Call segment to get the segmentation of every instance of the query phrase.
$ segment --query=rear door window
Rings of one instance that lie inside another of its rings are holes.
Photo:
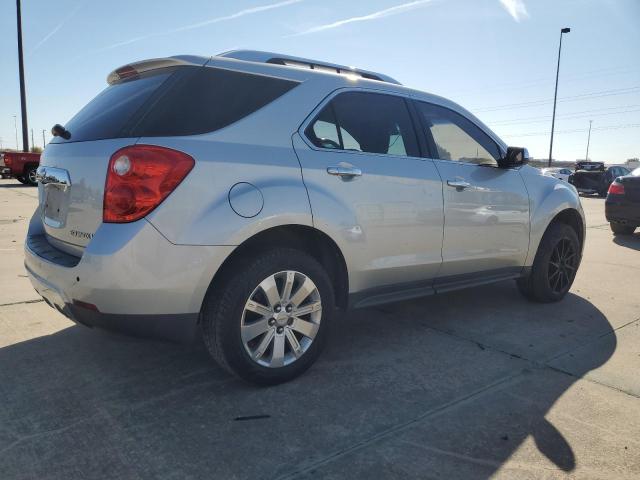
[[[318,147],[382,154],[419,157],[419,152],[414,127],[404,99],[396,96],[366,92],[346,92],[338,95],[325,107],[308,128],[306,132],[308,138]],[[337,135],[337,146],[335,135],[331,138],[319,136],[321,131]]]

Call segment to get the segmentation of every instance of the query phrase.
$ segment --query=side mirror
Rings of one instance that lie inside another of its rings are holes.
[[[505,155],[498,162],[500,168],[511,168],[523,165],[529,162],[529,154],[527,148],[515,147],[508,147]]]

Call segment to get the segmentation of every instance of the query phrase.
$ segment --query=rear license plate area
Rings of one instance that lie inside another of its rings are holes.
[[[46,224],[54,228],[60,228],[64,227],[66,219],[68,200],[68,188],[54,184],[50,184],[44,186],[44,202],[43,215],[45,224]]]

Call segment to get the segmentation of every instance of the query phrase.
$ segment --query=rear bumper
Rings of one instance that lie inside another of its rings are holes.
[[[198,318],[198,313],[184,314],[111,314],[98,311],[68,299],[65,293],[60,291],[53,285],[35,274],[27,268],[32,285],[45,302],[74,322],[91,328],[95,327],[139,337],[153,338],[184,343],[190,343],[196,338]]]
[[[31,221],[25,247],[25,266],[33,287],[50,305],[77,323],[136,335],[180,341],[189,341],[197,331],[197,323],[202,303],[212,277],[234,247],[194,246],[173,245],[145,220],[128,224],[104,224],[98,229],[80,259],[65,253],[47,244],[37,210]]]
[[[640,226],[640,202],[632,202],[620,197],[616,195],[609,195],[605,203],[605,215],[608,222]]]
[[[594,189],[580,188],[576,188],[576,189],[579,193],[586,194],[594,194],[598,193],[598,191]]]

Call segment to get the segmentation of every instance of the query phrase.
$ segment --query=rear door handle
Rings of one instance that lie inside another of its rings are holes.
[[[349,178],[363,175],[362,172],[359,168],[354,167],[338,166],[328,166],[327,169],[327,173],[331,175],[343,177],[349,177]]]
[[[471,187],[471,184],[463,180],[447,180],[447,185],[451,187],[455,188],[459,190],[463,190],[467,188]]]

